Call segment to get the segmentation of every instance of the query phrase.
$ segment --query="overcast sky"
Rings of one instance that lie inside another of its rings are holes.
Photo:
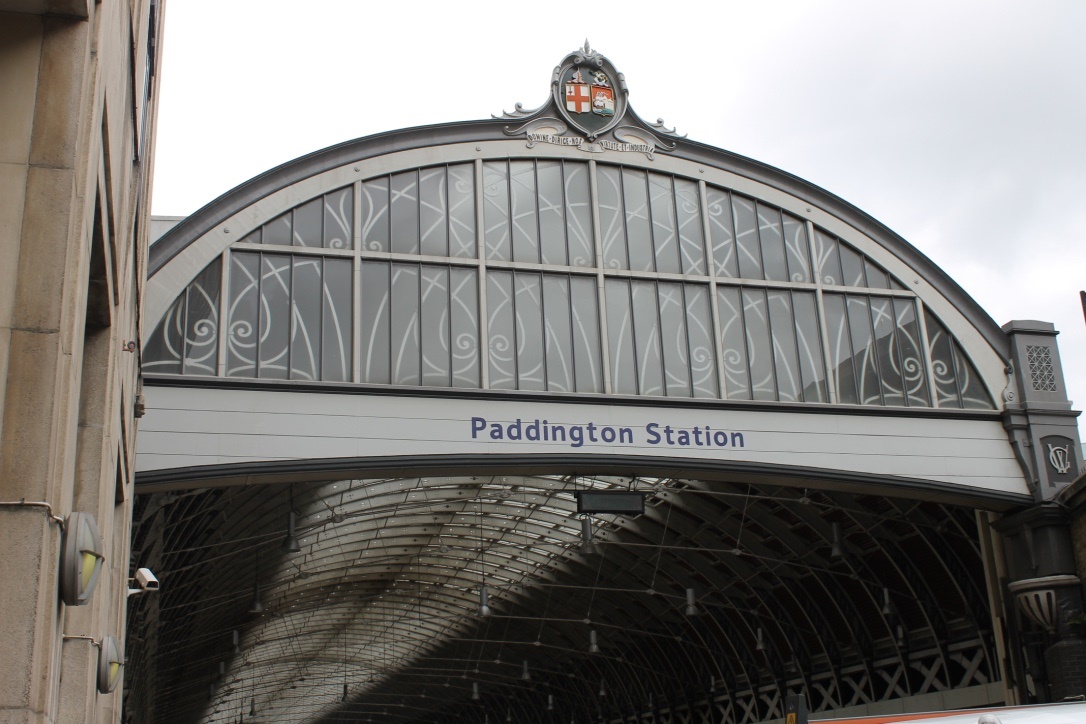
[[[547,100],[552,68],[587,39],[626,75],[631,106],[648,121],[659,117],[689,137],[785,169],[842,197],[899,233],[958,281],[1000,325],[1012,319],[1039,319],[1056,324],[1070,398],[1086,410],[1086,324],[1077,292],[1086,286],[1086,2],[1076,0],[855,2],[571,3],[477,2],[359,2],[251,0],[172,0],[167,4],[153,205],[155,215],[187,215],[242,182],[280,163],[339,142],[397,128],[488,117],[521,103],[532,109]]]

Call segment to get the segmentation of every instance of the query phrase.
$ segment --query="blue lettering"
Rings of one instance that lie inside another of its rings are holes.
[[[656,445],[660,442],[661,438],[657,430],[659,426],[658,423],[651,422],[646,425],[646,432],[648,436],[647,441],[648,444]]]
[[[473,417],[471,421],[472,429],[472,438],[477,439],[477,434],[485,429],[487,424],[486,419],[478,417]]]

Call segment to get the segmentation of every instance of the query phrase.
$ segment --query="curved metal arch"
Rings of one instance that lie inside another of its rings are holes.
[[[278,555],[289,506],[289,489],[230,489],[177,497],[145,518],[167,526],[187,583],[172,591],[163,612],[203,611],[204,622],[185,627],[192,661],[209,672],[197,689],[215,682],[221,706],[255,695],[261,708],[278,698],[277,718],[372,712],[374,703],[407,701],[401,721],[430,719],[434,699],[462,696],[464,711],[483,711],[469,703],[471,679],[485,684],[483,706],[503,714],[511,707],[521,721],[541,721],[548,690],[579,710],[596,710],[599,679],[606,679],[609,695],[601,711],[612,722],[645,708],[650,694],[664,710],[693,712],[717,705],[751,707],[764,717],[774,715],[784,694],[836,676],[831,701],[847,701],[851,687],[866,686],[868,699],[878,700],[885,692],[857,674],[842,674],[833,649],[810,651],[805,646],[822,619],[856,617],[852,603],[822,592],[816,599],[830,610],[800,604],[805,595],[852,570],[859,572],[864,606],[870,609],[891,571],[873,571],[864,559],[872,548],[918,528],[932,534],[931,519],[947,509],[912,503],[868,510],[860,497],[700,481],[516,477],[517,490],[508,499],[491,478],[434,480],[421,490],[419,479],[295,484],[294,507],[303,514],[305,546],[299,554]],[[651,498],[642,517],[597,516],[597,553],[587,557],[579,548],[579,525],[568,490],[572,485],[644,490]],[[858,561],[829,575],[830,520],[842,521]],[[259,548],[266,612],[258,621],[246,617],[247,579]],[[242,628],[243,651],[221,684],[214,672],[232,627]],[[492,618],[476,617],[478,562],[492,584]],[[202,707],[200,691],[174,685],[161,689],[181,710]],[[699,587],[700,617],[684,616],[684,587]],[[587,653],[589,627],[599,630],[602,654]],[[530,660],[534,683],[521,685],[518,668],[522,659]],[[200,564],[207,559],[227,580],[216,585]],[[303,690],[321,702],[311,707],[289,693]],[[754,650],[757,627],[764,628],[765,655]],[[440,512],[436,517],[417,507],[412,493]],[[463,539],[445,555],[439,550],[452,535]],[[339,702],[344,676],[349,683],[350,701]],[[318,576],[298,578],[313,567],[330,569]],[[229,605],[207,606],[209,596],[222,597]],[[378,531],[381,514],[396,522]],[[373,564],[357,554],[369,546]],[[793,674],[785,665],[794,659],[801,665]],[[731,552],[738,539],[744,551],[738,557]],[[962,516],[947,525],[961,532]],[[806,527],[788,530],[802,518]],[[960,587],[945,594],[963,597]]]

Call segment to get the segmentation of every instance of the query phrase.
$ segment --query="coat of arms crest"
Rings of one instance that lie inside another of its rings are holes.
[[[566,111],[579,114],[590,112],[602,116],[615,116],[615,103],[613,87],[605,72],[598,70],[591,72],[591,80],[586,80],[581,67],[576,67],[565,84]]]
[[[586,40],[585,49],[570,54],[556,71],[553,83],[554,97],[561,115],[575,128],[586,135],[590,141],[615,126],[626,112],[626,89],[623,77],[606,58],[590,48]]]

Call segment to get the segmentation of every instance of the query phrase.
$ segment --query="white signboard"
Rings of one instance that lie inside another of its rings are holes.
[[[737,462],[908,478],[1003,493],[1029,493],[1000,421],[990,418],[960,419],[902,414],[830,414],[823,411],[749,410],[694,406],[608,405],[546,400],[536,401],[330,393],[147,386],[148,413],[140,422],[137,459],[138,472],[262,462],[342,459],[499,454],[539,457],[616,455],[701,462],[708,467]]]

